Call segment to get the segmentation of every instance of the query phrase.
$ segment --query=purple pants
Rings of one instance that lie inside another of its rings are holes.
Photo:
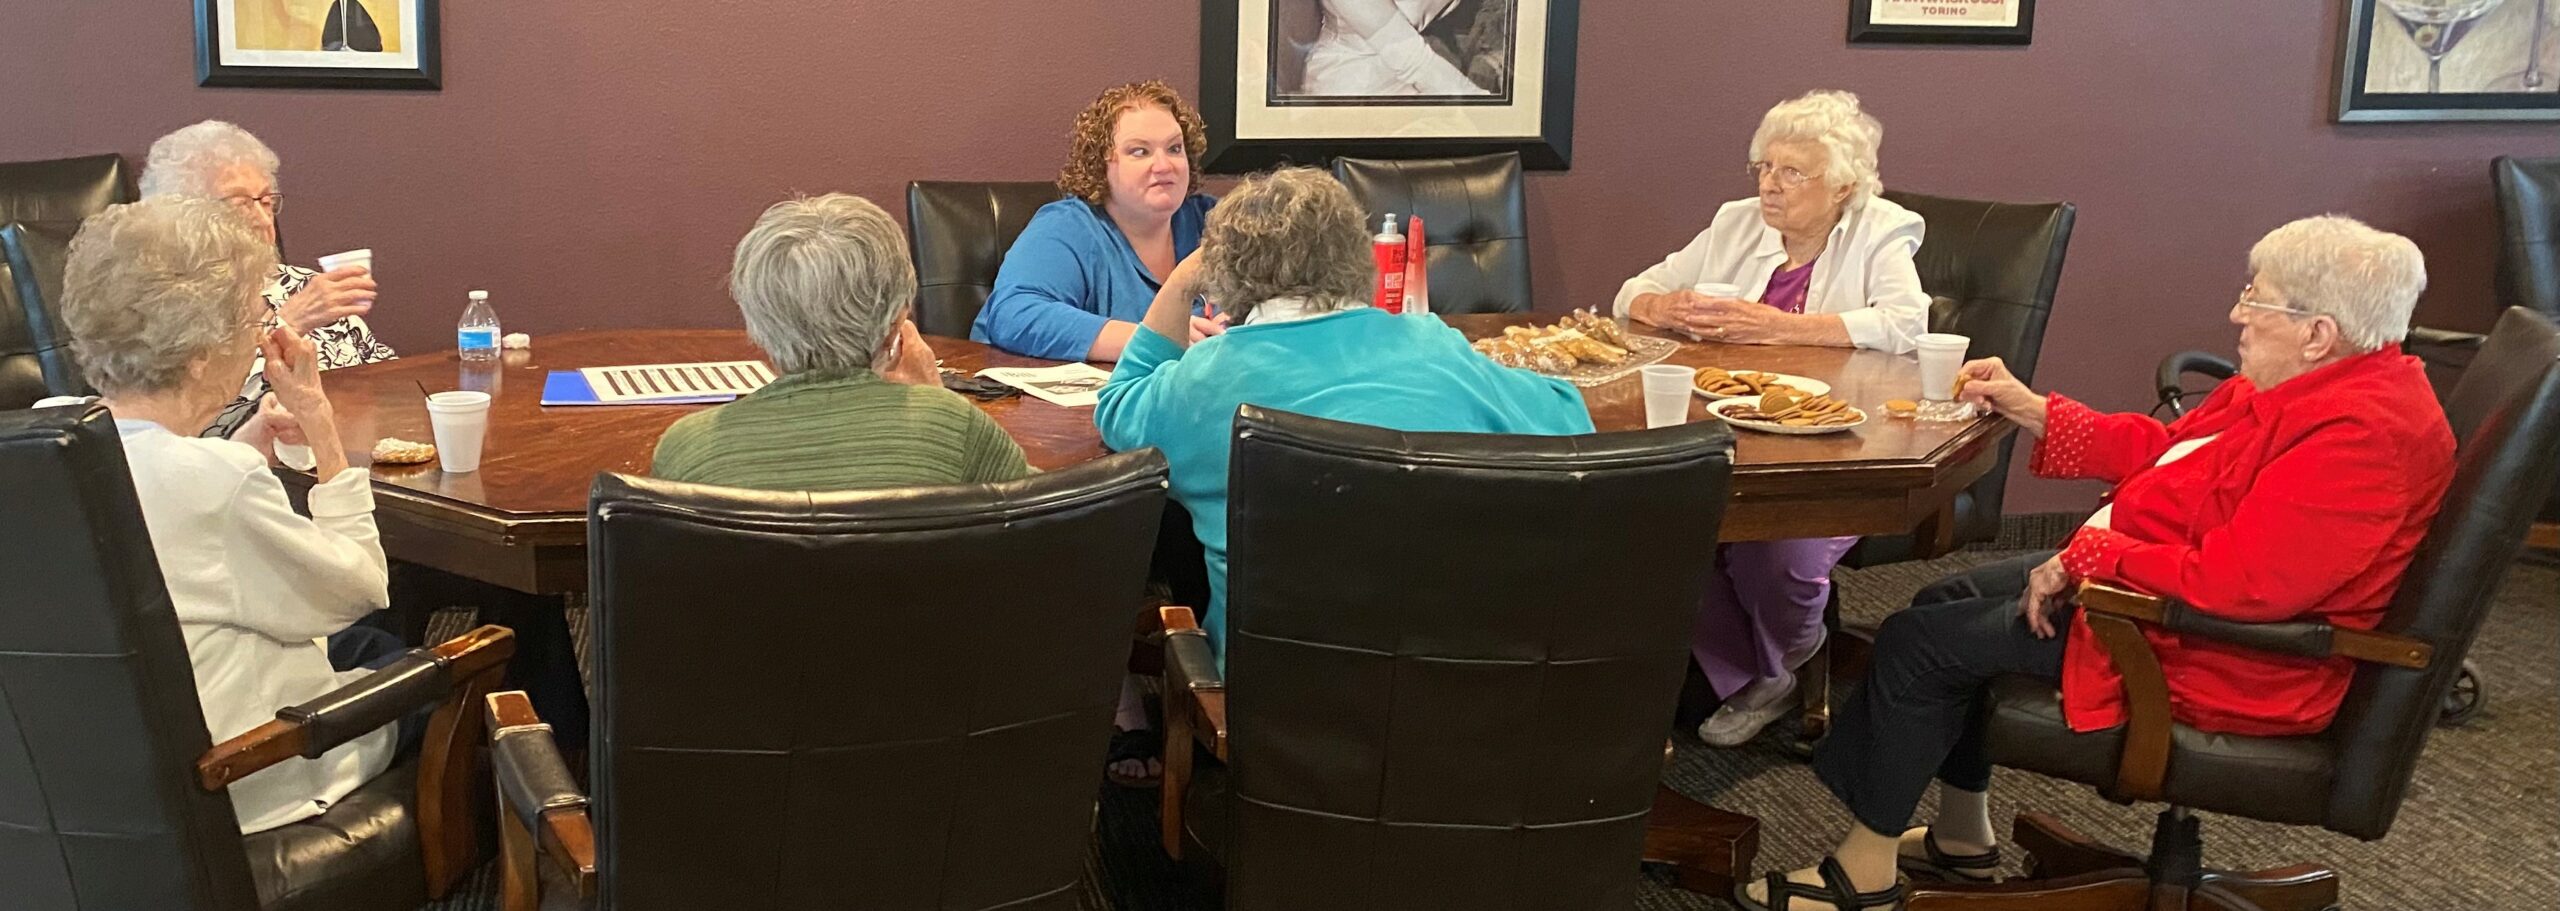
[[[1792,669],[1785,662],[1791,654],[1801,659],[1823,635],[1822,620],[1830,588],[1829,572],[1858,540],[1857,536],[1732,543],[1721,545],[1693,631],[1692,652],[1719,698],[1727,698],[1755,679],[1776,678]]]

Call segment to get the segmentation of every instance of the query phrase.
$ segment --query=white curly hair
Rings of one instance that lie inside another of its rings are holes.
[[[215,183],[226,168],[243,165],[255,168],[280,185],[280,160],[274,151],[255,136],[235,124],[218,120],[206,120],[166,134],[152,144],[138,184],[143,197],[167,195],[216,196]]]
[[[229,205],[206,197],[166,195],[111,207],[87,219],[70,244],[66,259],[62,317],[73,338],[71,345],[89,385],[110,396],[170,391],[189,378],[191,365],[228,347],[250,344],[248,334],[265,310],[258,293],[273,265],[272,251]],[[239,376],[211,377],[237,388]]]
[[[1852,212],[1883,191],[1878,164],[1883,131],[1879,120],[1864,112],[1856,95],[1847,91],[1818,90],[1778,104],[1767,113],[1751,139],[1749,153],[1753,161],[1765,160],[1767,147],[1774,142],[1801,141],[1816,142],[1826,150],[1827,166],[1822,178],[1831,187],[1849,187],[1852,191],[1843,207]]]

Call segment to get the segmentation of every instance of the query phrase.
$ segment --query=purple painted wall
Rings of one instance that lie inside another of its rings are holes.
[[[1071,114],[1104,85],[1147,76],[1196,85],[1197,7],[1185,0],[1090,3],[810,3],[769,0],[612,4],[444,2],[445,89],[437,94],[204,89],[193,86],[191,4],[169,0],[18,1],[0,40],[0,161],[117,150],[137,161],[155,135],[207,116],[240,121],[285,157],[287,244],[298,260],[359,245],[374,247],[387,294],[372,321],[396,346],[442,348],[468,288],[488,288],[511,328],[539,333],[608,325],[736,325],[722,280],[732,244],[765,205],[792,192],[854,191],[899,212],[908,179],[1039,179],[1055,173]],[[2419,240],[2435,278],[2421,315],[2430,324],[2475,328],[2488,324],[2494,234],[2486,162],[2497,154],[2560,154],[2560,128],[2552,125],[2334,125],[2327,119],[2340,3],[2043,3],[2032,48],[1848,47],[1840,2],[1751,7],[1700,0],[1584,2],[1574,171],[1531,180],[1535,275],[1543,309],[1606,304],[1620,280],[1687,240],[1721,201],[1750,192],[1739,168],[1760,111],[1816,86],[1856,90],[1888,128],[1882,168],[1888,185],[1948,195],[2077,202],[2081,217],[2039,379],[2105,407],[2141,407],[2155,358],[2177,347],[2229,348],[2223,314],[2242,277],[2244,251],[2260,233],[2293,216],[2342,210]],[[2009,500],[2015,512],[2085,507],[2093,488],[2025,481]]]

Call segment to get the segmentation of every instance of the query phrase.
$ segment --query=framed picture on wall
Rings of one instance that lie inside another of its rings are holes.
[[[1201,165],[1212,172],[1244,172],[1286,162],[1315,165],[1335,156],[1432,157],[1517,151],[1528,168],[1562,170],[1570,163],[1578,0],[1204,0],[1200,108],[1210,137]]]
[[[2023,45],[2032,42],[2034,0],[1851,0],[1848,40],[1853,43],[1901,43]]]
[[[2336,115],[2343,122],[2503,120],[2560,120],[2560,0],[2346,0]]]
[[[196,0],[196,55],[198,85],[258,87],[440,89],[438,0]]]

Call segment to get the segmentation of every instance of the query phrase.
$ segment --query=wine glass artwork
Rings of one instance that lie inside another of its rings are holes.
[[[2442,61],[2469,32],[2476,21],[2499,6],[2503,0],[2381,0],[2382,6],[2389,11],[2428,59],[2428,94],[2441,93]]]

